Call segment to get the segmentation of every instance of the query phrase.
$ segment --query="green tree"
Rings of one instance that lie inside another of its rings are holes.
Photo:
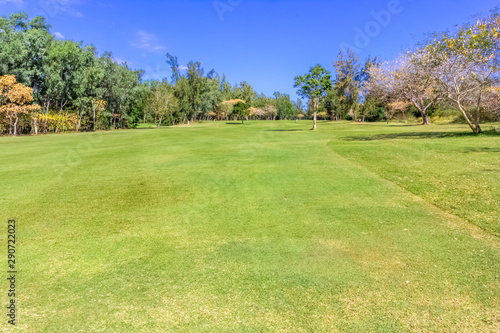
[[[53,40],[53,36],[49,32],[50,25],[46,23],[44,18],[37,15],[34,19],[30,20],[25,12],[11,14],[8,18],[4,16],[0,17],[0,75],[11,74],[16,76],[17,81],[33,89],[35,101],[39,102],[39,90],[44,78],[43,60],[46,52]]]
[[[81,44],[66,40],[62,41],[57,40],[52,43],[48,49],[44,59],[45,81],[45,105],[47,112],[52,105],[52,109],[58,109],[61,111],[65,108],[70,106],[79,97],[84,93],[84,88],[82,84],[84,80],[84,75],[86,62],[85,51],[81,46]]]
[[[332,89],[331,73],[322,67],[323,66],[318,65],[310,69],[309,73],[302,76],[296,76],[294,87],[298,89],[299,96],[309,99],[313,112],[314,119],[313,130],[316,130],[317,126],[317,113],[320,102],[326,96],[326,92]]]
[[[214,77],[209,79],[206,83],[206,85],[202,95],[201,112],[201,116],[208,118],[209,113],[216,111],[217,105],[221,103],[223,99],[223,95],[220,89],[220,81],[218,77]]]
[[[323,104],[323,108],[324,110],[332,120],[341,120],[344,115],[342,112],[342,108],[340,107],[338,95],[336,90],[332,88],[332,90],[327,91],[326,95],[322,104]]]
[[[250,114],[250,107],[248,104],[241,102],[237,102],[233,107],[233,115],[237,116],[242,122],[243,125],[244,123],[245,118],[249,116]]]
[[[357,113],[356,111],[358,107],[360,98],[361,78],[362,73],[358,58],[354,52],[349,48],[345,53],[341,50],[338,55],[338,60],[333,64],[336,71],[336,75],[335,88],[338,93],[338,102],[345,112],[353,115],[353,119],[357,121]]]
[[[157,121],[157,128],[159,129],[165,117],[172,115],[173,111],[177,106],[177,99],[176,99],[173,86],[169,84],[165,79],[164,81],[154,86],[151,94],[147,102],[147,107],[151,112],[154,116]]]
[[[290,97],[288,94],[282,94],[279,92],[275,92],[273,95],[275,99],[275,104],[278,118],[284,120],[291,118],[293,118],[295,115],[293,103],[291,102]]]

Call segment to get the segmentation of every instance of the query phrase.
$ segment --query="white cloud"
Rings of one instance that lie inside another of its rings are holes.
[[[131,43],[131,45],[138,48],[147,50],[151,52],[159,52],[167,48],[163,46],[159,43],[157,36],[151,33],[149,33],[141,30],[136,32],[136,39],[135,41]]]
[[[59,32],[55,32],[54,35],[56,38],[60,39],[64,39],[64,36]]]
[[[36,1],[32,1],[38,6],[35,8],[38,14],[50,18],[55,16],[64,14],[69,15],[75,17],[83,17],[83,14],[74,7],[79,4],[80,4],[81,0],[40,0]],[[25,1],[23,0],[0,0],[1,1]],[[29,4],[32,6],[34,4]]]
[[[179,70],[186,70],[189,68],[187,66],[181,65],[179,66]]]
[[[61,6],[60,11],[72,16],[77,17],[83,17],[84,15],[80,12],[77,10],[73,8],[68,6],[68,7]]]

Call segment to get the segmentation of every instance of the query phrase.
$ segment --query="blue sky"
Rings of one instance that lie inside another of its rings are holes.
[[[475,14],[484,14],[494,7],[500,4],[500,0],[372,0],[330,1],[316,0],[305,1],[199,0],[165,1],[45,0],[0,0],[0,16],[23,10],[31,17],[37,14],[43,15],[52,26],[51,32],[62,38],[94,44],[99,52],[110,51],[116,59],[127,62],[132,68],[147,70],[147,78],[160,78],[171,75],[164,57],[167,52],[178,56],[181,65],[186,65],[190,60],[201,61],[206,71],[213,68],[219,73],[224,74],[231,83],[247,81],[258,91],[270,96],[275,90],[296,96],[292,78],[306,72],[311,67],[319,63],[332,72],[332,65],[341,47],[349,45],[356,48],[361,59],[371,55],[387,60],[424,38],[426,33],[446,30],[459,23],[470,21]]]

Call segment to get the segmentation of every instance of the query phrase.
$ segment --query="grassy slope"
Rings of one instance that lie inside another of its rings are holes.
[[[433,190],[454,177],[441,163],[463,163],[465,153],[456,153],[463,147],[489,148],[469,153],[480,159],[481,167],[467,175],[490,187],[486,196],[498,193],[498,185],[487,185],[492,173],[481,166],[498,167],[499,138],[390,139],[366,141],[351,138],[381,134],[423,132],[420,127],[359,126],[321,123],[319,132],[309,132],[309,122],[250,122],[244,126],[208,123],[191,127],[38,137],[0,138],[0,210],[4,219],[18,218],[20,326],[30,331],[121,331],[294,331],[459,331],[500,331],[499,275],[500,241],[495,237],[423,201],[404,188],[447,210],[447,201],[468,188],[454,188],[455,193]],[[466,218],[478,215],[483,219],[476,223],[493,234],[498,228],[498,202],[487,205],[476,202],[453,212]],[[434,175],[425,179],[432,189],[425,192],[423,180],[413,187],[407,183],[425,171]],[[431,126],[424,131],[467,131],[463,128]],[[421,165],[419,155],[428,157]],[[447,155],[440,158],[433,149]],[[440,170],[428,171],[434,164]]]

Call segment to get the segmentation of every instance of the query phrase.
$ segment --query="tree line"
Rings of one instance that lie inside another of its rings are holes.
[[[131,69],[126,63],[118,63],[108,51],[100,55],[94,46],[63,39],[57,39],[50,32],[50,26],[41,15],[30,20],[25,12],[0,17],[0,116],[0,134],[36,134],[52,132],[105,130],[136,127],[139,122],[154,122],[159,125],[173,125],[198,120],[245,118],[260,119],[291,119],[303,112],[301,101],[292,102],[289,95],[277,92],[270,96],[256,93],[252,86],[246,82],[233,85],[213,70],[206,72],[199,62],[190,61],[186,70],[181,70],[176,57],[167,54],[166,62],[172,67],[172,78],[160,80],[144,80],[144,71]],[[21,86],[25,87],[22,93],[26,98],[16,98]],[[235,108],[237,103],[228,102],[236,100],[242,103]]]
[[[490,16],[479,18],[476,22],[458,26],[452,31],[431,34],[428,39],[391,61],[381,62],[376,58],[368,58],[364,63],[360,63],[359,59],[351,49],[339,52],[338,58],[333,64],[336,74],[334,78],[328,70],[319,65],[310,69],[309,73],[295,78],[295,86],[298,90],[298,94],[309,101],[309,109],[313,114],[315,130],[317,116],[329,117],[333,120],[351,118],[357,121],[384,119],[389,122],[398,114],[416,113],[421,117],[424,125],[430,124],[428,111],[438,108],[452,108],[459,111],[464,122],[468,124],[474,133],[481,133],[481,121],[497,121],[500,117],[500,14],[493,10]]]
[[[50,26],[41,15],[30,20],[25,12],[0,17],[0,134],[12,135],[72,131],[89,131],[136,127],[140,123],[154,123],[158,126],[213,120],[254,119],[270,120],[312,118],[316,129],[316,119],[367,121],[391,121],[394,117],[413,113],[422,118],[423,124],[429,124],[429,113],[440,108],[452,108],[459,111],[463,119],[476,134],[481,132],[481,122],[498,119],[500,106],[499,67],[500,16],[496,11],[472,23],[459,26],[452,31],[432,34],[427,40],[393,60],[384,62],[370,56],[362,62],[352,49],[341,50],[333,64],[334,74],[319,65],[312,68],[304,75],[295,77],[294,85],[302,99],[293,102],[289,94],[276,92],[271,96],[257,93],[247,81],[231,84],[213,69],[206,72],[200,62],[190,61],[185,68],[179,65],[178,58],[170,54],[165,55],[172,72],[171,77],[160,80],[144,80],[144,71],[131,69],[126,63],[118,63],[108,51],[100,55],[94,46],[68,40],[56,39],[50,32]]]

